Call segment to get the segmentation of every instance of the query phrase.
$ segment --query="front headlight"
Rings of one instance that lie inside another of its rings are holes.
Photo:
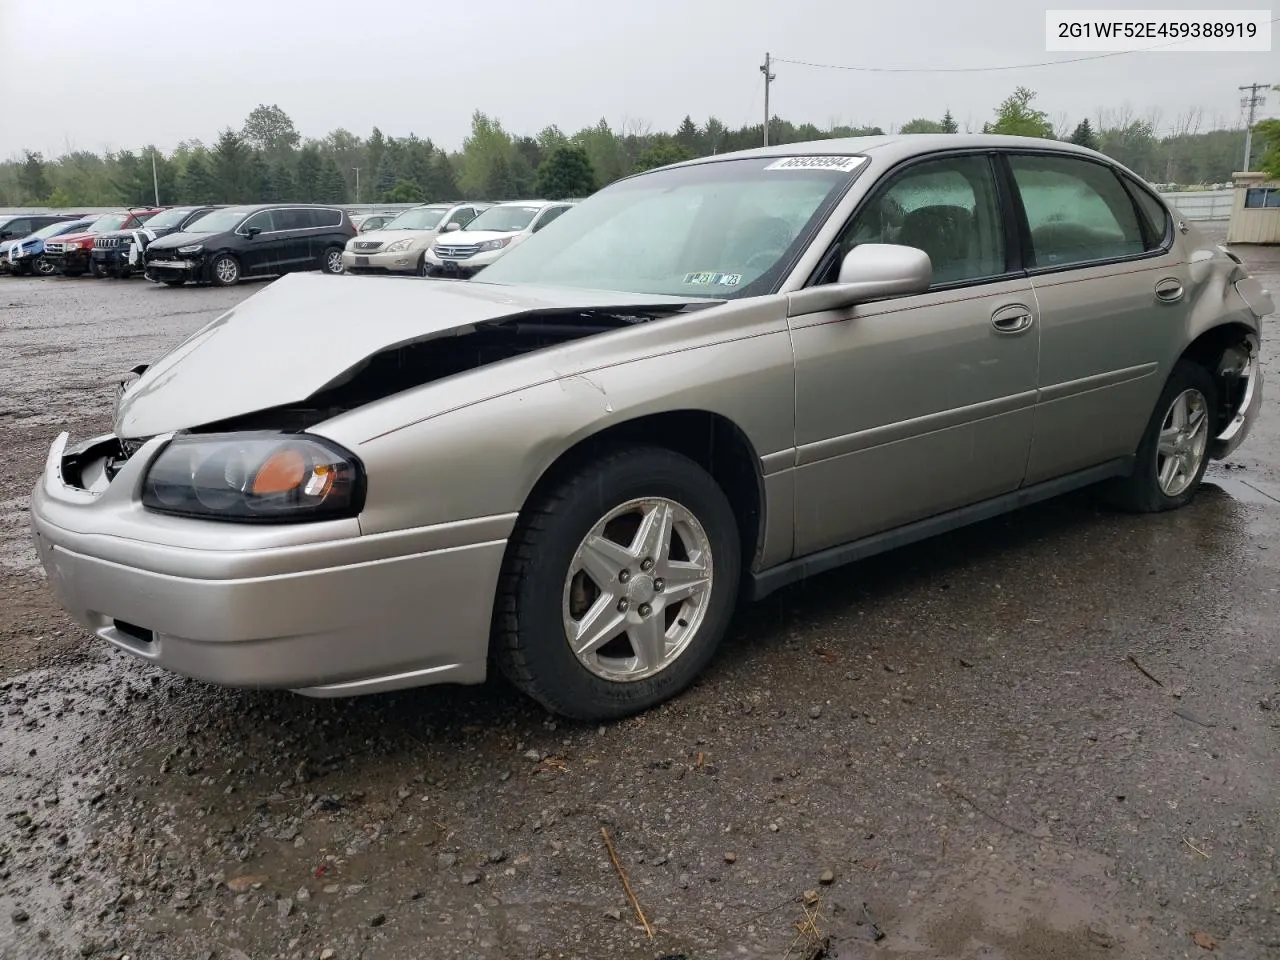
[[[356,515],[363,505],[364,481],[362,468],[355,456],[323,438],[279,433],[242,433],[230,434],[182,435],[171,440],[152,462],[143,481],[143,507],[159,512],[215,520],[243,522],[310,522]]]
[[[511,237],[505,237],[480,243],[477,247],[477,252],[491,251],[501,249],[508,245],[512,239]]]
[[[396,241],[388,245],[385,252],[390,253],[401,252],[409,249],[415,241],[411,238]]]
[[[202,244],[194,244],[177,248],[177,254],[188,255],[192,255],[201,253],[203,249]]]

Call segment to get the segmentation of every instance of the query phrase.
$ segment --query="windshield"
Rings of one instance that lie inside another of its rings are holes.
[[[475,278],[480,282],[554,285],[687,297],[727,298],[758,295],[775,288],[796,253],[861,168],[864,157],[787,159],[764,158],[713,162],[652,172],[610,185],[576,206],[565,230],[554,223],[511,250]],[[479,217],[469,229],[480,228]]]
[[[220,233],[233,230],[240,222],[252,212],[253,208],[247,207],[231,207],[209,213],[191,223],[185,228],[185,232],[194,233]]]
[[[87,220],[73,223],[63,222],[57,223],[47,226],[36,232],[32,235],[36,238],[45,239],[75,230],[85,229],[91,225]]]
[[[488,209],[475,218],[465,229],[471,231],[517,232],[526,229],[535,216],[543,207],[536,206],[510,205],[512,206],[496,206]]]
[[[380,229],[389,230],[432,230],[436,227],[447,212],[447,208],[416,208],[405,211],[387,223]]]
[[[98,218],[88,227],[86,232],[96,234],[121,229],[130,218],[131,214],[107,214]]]
[[[186,217],[192,212],[192,208],[180,208],[163,211],[144,221],[149,228],[165,228],[178,226],[182,221]]]

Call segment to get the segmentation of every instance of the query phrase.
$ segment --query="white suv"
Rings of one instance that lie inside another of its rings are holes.
[[[347,243],[342,256],[344,271],[350,273],[417,273],[425,275],[424,254],[431,242],[440,234],[448,230],[456,231],[465,227],[491,205],[485,203],[470,202],[457,204],[443,203],[427,204],[407,209],[381,228],[357,235]]]
[[[470,277],[502,256],[508,249],[521,243],[572,208],[573,201],[507,201],[493,205],[461,231],[445,233],[435,239],[425,252],[425,274],[431,276]]]

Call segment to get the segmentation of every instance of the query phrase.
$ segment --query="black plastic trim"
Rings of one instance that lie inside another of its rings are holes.
[[[750,575],[746,588],[748,599],[759,600],[788,585],[835,568],[975,523],[1106,480],[1132,473],[1135,457],[1127,456],[1017,490],[1006,494],[801,557]]]

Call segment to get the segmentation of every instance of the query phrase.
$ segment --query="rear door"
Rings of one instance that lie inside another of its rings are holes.
[[[1031,278],[1040,310],[1041,359],[1033,435],[1026,482],[1035,483],[1133,454],[1173,362],[1191,298],[1189,267],[1178,253],[1169,216],[1153,222],[1164,206],[1149,196],[1141,203],[1111,165],[1086,157],[1044,152],[1007,155],[1013,188],[1026,214],[1023,229]]]
[[[308,269],[313,265],[314,259],[312,255],[312,235],[315,231],[315,211],[308,208],[283,208],[272,211],[274,227],[279,235],[279,250],[277,268],[283,272]]]

